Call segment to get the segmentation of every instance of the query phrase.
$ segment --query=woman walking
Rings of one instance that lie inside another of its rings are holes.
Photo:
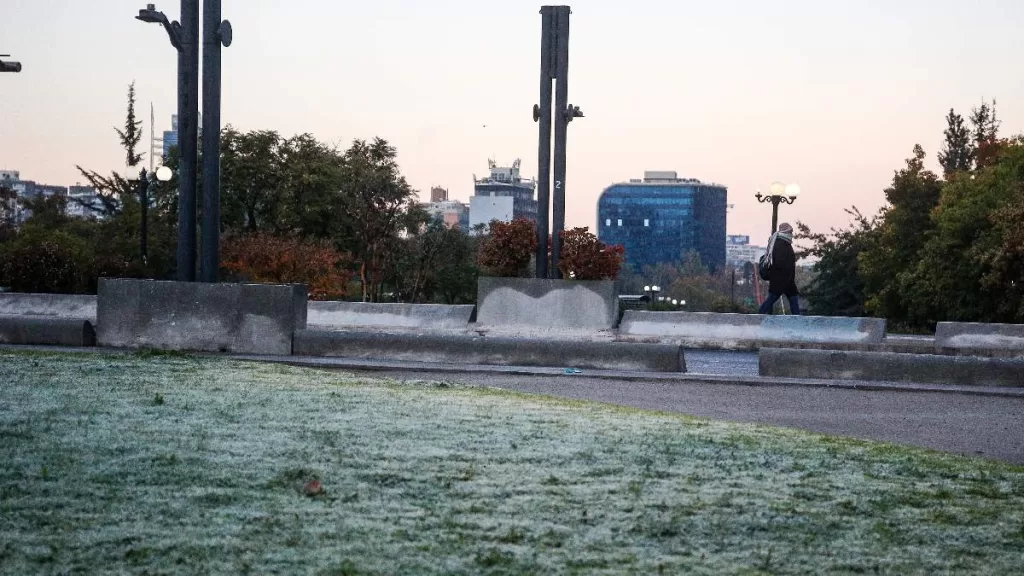
[[[764,301],[759,311],[760,314],[771,314],[776,302],[784,295],[788,298],[790,305],[790,313],[794,315],[800,315],[799,294],[795,281],[795,269],[796,259],[792,245],[793,237],[793,228],[789,223],[784,223],[779,226],[778,231],[771,236],[766,253],[766,262],[768,270],[769,290],[768,298]]]

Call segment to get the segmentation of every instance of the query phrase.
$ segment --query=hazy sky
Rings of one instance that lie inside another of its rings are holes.
[[[609,184],[641,176],[644,170],[677,170],[681,175],[724,184],[729,187],[729,232],[766,236],[771,207],[755,203],[752,193],[776,180],[799,182],[805,194],[794,206],[781,207],[782,220],[803,220],[816,229],[847,225],[843,208],[853,204],[870,213],[884,202],[882,191],[917,142],[925,147],[933,168],[950,106],[965,114],[983,98],[996,98],[1005,134],[1024,132],[1024,34],[1024,3],[1020,0],[813,0],[625,1],[587,0],[572,3],[569,100],[587,115],[569,126],[567,224],[594,227],[598,195]],[[223,121],[242,129],[274,129],[286,136],[303,132],[345,146],[354,138],[384,137],[396,146],[405,176],[426,197],[432,184],[447,187],[456,200],[472,195],[472,175],[486,173],[488,156],[505,165],[520,156],[527,176],[536,173],[538,130],[530,111],[538,99],[540,2],[515,0],[352,1],[342,0],[223,0],[224,16],[234,24],[234,44],[224,51]],[[25,65],[22,74],[0,74],[0,168],[18,169],[27,180],[66,185],[81,181],[74,164],[105,172],[124,164],[112,126],[123,124],[126,86],[134,79],[148,137],[149,102],[156,107],[158,131],[168,129],[176,104],[176,55],[160,27],[133,20],[145,0],[0,0],[0,49]],[[166,0],[156,6],[177,20],[179,2]]]

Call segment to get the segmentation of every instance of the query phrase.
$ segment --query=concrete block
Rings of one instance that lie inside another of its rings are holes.
[[[90,321],[80,319],[43,316],[0,316],[0,344],[65,346],[72,347],[90,347],[96,345],[96,333]]]
[[[305,296],[305,287],[296,285],[216,284],[114,279],[101,279],[99,284],[97,341],[101,346],[134,348],[147,347],[164,349],[265,354],[291,354],[293,330],[305,328],[305,305],[298,305]]]
[[[797,342],[804,343],[881,343],[885,335],[885,319],[781,315],[731,314],[680,312],[656,312],[629,310],[625,314],[618,334],[626,336],[647,336],[671,339],[684,345],[698,347],[711,346],[725,348],[757,348],[763,343]]]
[[[426,334],[393,334],[378,332],[356,332],[301,330],[295,333],[294,348],[295,355],[438,363],[587,368],[591,369],[666,372],[686,372],[686,366],[682,348],[675,345],[598,342],[561,341]]]
[[[523,326],[565,329],[587,329],[598,330],[615,328],[618,318],[618,303],[614,281],[586,281],[514,278],[480,277],[478,281],[478,299],[477,324],[491,326]]]
[[[96,317],[97,296],[92,295],[51,294],[0,293],[0,316],[39,316],[88,320],[93,321]]]
[[[427,330],[466,330],[475,307],[472,305],[405,304],[395,303],[375,303],[328,301],[309,301],[308,306],[308,325],[320,329],[339,329],[365,327],[396,328]]]
[[[996,358],[926,354],[909,354],[774,348],[762,348],[759,355],[759,372],[760,376],[826,379],[901,382],[928,384],[1024,387],[1024,358]]]
[[[957,322],[939,322],[936,328],[935,343],[938,348],[957,348],[1016,350],[1024,353],[1024,325],[1017,324],[961,323]]]

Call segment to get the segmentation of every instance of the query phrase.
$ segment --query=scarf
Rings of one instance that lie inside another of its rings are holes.
[[[787,233],[781,230],[773,234],[770,238],[766,253],[767,257],[766,261],[769,268],[772,266],[773,254],[776,241],[780,239],[791,244],[792,244],[793,236],[791,229]]]

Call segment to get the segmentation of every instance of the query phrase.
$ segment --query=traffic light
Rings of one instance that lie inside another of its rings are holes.
[[[16,73],[21,72],[22,66],[20,62],[10,61],[6,61],[0,60],[0,72],[7,72]],[[9,55],[3,54],[0,58],[9,57]]]

